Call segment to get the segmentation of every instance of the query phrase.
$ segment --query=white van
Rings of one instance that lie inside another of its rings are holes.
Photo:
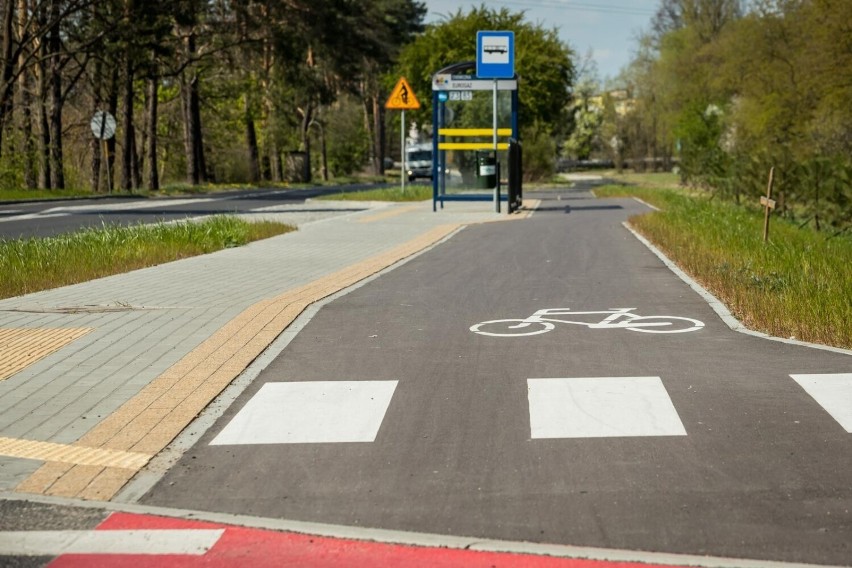
[[[413,181],[418,178],[425,178],[432,179],[432,143],[425,144],[415,144],[407,147],[406,152],[405,167],[409,181]]]

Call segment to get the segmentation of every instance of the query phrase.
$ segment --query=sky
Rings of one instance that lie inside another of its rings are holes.
[[[456,13],[460,7],[466,11],[472,6],[485,5],[493,9],[505,7],[514,12],[525,11],[527,21],[548,28],[557,28],[561,39],[570,45],[582,60],[589,52],[597,66],[599,79],[615,78],[621,69],[629,63],[636,46],[639,33],[647,29],[660,0],[516,0],[512,1],[494,0],[476,2],[452,0],[425,0],[427,11],[426,23],[440,22],[445,16]]]

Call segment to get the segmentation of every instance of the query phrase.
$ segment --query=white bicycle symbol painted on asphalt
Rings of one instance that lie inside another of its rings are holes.
[[[470,327],[470,331],[483,335],[497,337],[517,337],[543,334],[555,329],[557,323],[581,325],[593,329],[626,329],[630,331],[646,333],[682,333],[700,330],[705,326],[703,322],[690,318],[674,316],[642,316],[631,312],[637,308],[613,308],[603,311],[573,311],[568,308],[558,308],[556,309],[543,309],[524,319],[504,319],[481,322]],[[590,315],[603,315],[607,316],[597,321],[576,321],[565,319],[558,319],[550,316],[587,316]]]

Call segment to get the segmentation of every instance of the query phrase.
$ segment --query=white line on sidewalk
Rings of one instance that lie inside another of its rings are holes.
[[[56,556],[64,554],[132,554],[161,555],[165,554],[202,555],[215,545],[224,532],[224,529],[162,529],[158,530],[69,530],[47,531],[0,531],[0,555],[21,556]]]

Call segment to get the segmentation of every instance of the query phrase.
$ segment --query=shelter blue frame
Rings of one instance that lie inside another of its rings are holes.
[[[432,139],[433,149],[432,155],[433,211],[437,211],[437,203],[443,209],[444,201],[491,201],[494,197],[484,194],[462,194],[446,195],[446,150],[439,150],[439,144],[445,140],[440,131],[445,120],[444,105],[446,98],[442,100],[441,94],[456,90],[453,86],[453,82],[482,84],[484,88],[475,90],[493,90],[493,80],[476,78],[476,60],[458,63],[445,67],[432,76],[432,119],[433,135]],[[498,79],[498,91],[511,91],[511,137],[516,140],[520,140],[518,125],[518,77],[516,73],[511,79]],[[505,201],[507,195],[500,198]]]

